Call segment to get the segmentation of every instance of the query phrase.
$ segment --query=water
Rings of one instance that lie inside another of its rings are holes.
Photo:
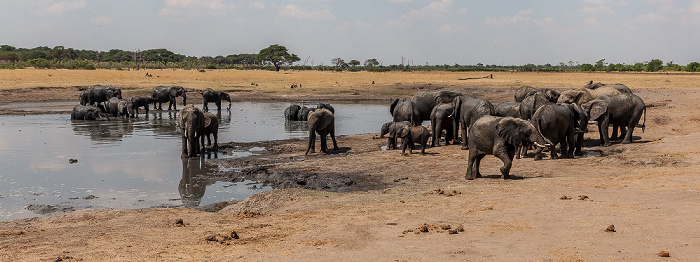
[[[95,208],[145,208],[157,206],[201,206],[225,200],[239,200],[269,188],[258,185],[253,181],[222,181],[211,174],[221,170],[206,159],[198,158],[180,159],[181,143],[180,132],[176,125],[176,112],[152,111],[147,115],[142,114],[136,119],[113,118],[108,121],[72,121],[67,113],[40,115],[12,116],[0,116],[0,210],[0,220],[7,220],[41,216],[25,208],[30,205],[47,205],[72,209]],[[290,103],[269,103],[239,102],[232,105],[231,111],[222,110],[218,115],[220,121],[219,142],[246,142],[308,137],[306,122],[284,122],[283,111]],[[336,110],[336,135],[370,133],[377,133],[383,123],[390,120],[387,104],[333,103]],[[40,103],[42,109],[49,108],[64,110],[72,107],[75,103]],[[32,103],[0,104],[0,108],[24,108],[31,111]],[[247,152],[235,152],[233,157],[242,157],[254,154],[263,148],[254,148]],[[68,159],[78,159],[76,163],[70,164]]]

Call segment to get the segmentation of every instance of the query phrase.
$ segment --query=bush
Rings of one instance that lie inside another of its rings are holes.
[[[700,63],[696,62],[691,62],[685,66],[683,70],[689,72],[700,72]]]

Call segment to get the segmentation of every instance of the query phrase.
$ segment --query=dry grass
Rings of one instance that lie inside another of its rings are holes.
[[[40,69],[19,69],[17,70],[0,70],[0,89],[14,89],[21,88],[90,86],[96,84],[114,85],[126,90],[144,91],[158,85],[180,85],[188,88],[201,90],[207,88],[231,91],[253,90],[258,92],[294,95],[298,93],[310,93],[323,94],[360,92],[380,95],[409,94],[407,86],[466,87],[494,87],[505,88],[529,85],[538,87],[571,88],[580,87],[590,80],[606,83],[623,83],[633,88],[700,88],[700,74],[681,73],[677,74],[656,73],[652,74],[628,73],[517,73],[503,72],[499,73],[483,72],[386,72],[379,73],[357,72],[302,71],[282,71],[278,72],[254,70],[209,70],[205,72],[194,70],[147,70],[133,71],[111,70],[62,70]],[[483,77],[493,73],[493,79],[482,79],[462,80],[458,79]],[[303,85],[298,89],[289,89],[292,84]],[[147,72],[154,77],[144,77]]]

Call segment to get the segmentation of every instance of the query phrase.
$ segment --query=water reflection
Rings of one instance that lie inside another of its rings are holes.
[[[102,121],[71,120],[71,125],[75,134],[90,137],[91,140],[99,142],[121,141],[124,136],[132,135],[134,130],[134,126],[126,120],[118,119],[119,120]]]
[[[299,132],[304,132],[308,131],[308,122],[306,121],[293,121],[287,120],[284,127],[286,132],[290,133]]]
[[[182,178],[179,183],[178,190],[181,198],[184,205],[190,207],[198,207],[206,190],[206,186],[211,185],[217,181],[212,179],[207,179],[207,176],[211,176],[217,169],[217,167],[206,162],[205,158],[182,158]]]

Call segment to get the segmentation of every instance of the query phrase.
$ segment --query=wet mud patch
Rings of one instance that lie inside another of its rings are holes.
[[[75,211],[75,208],[71,206],[60,204],[53,205],[41,204],[31,204],[26,207],[26,209],[33,212],[37,214],[43,215],[55,213],[63,213],[68,212]]]

